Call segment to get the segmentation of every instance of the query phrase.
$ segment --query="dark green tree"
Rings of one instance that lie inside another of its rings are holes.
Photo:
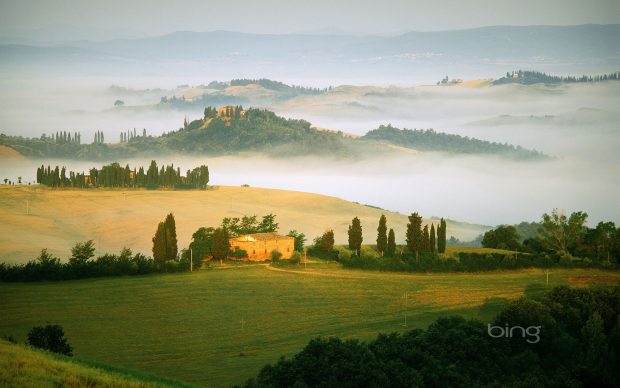
[[[277,232],[279,225],[277,222],[275,222],[276,215],[273,214],[269,214],[265,216],[264,215],[261,222],[258,226],[257,231],[260,232]]]
[[[396,249],[395,235],[394,231],[391,227],[388,234],[388,237],[386,253],[388,257],[393,257],[395,253]]]
[[[94,253],[95,249],[93,240],[89,240],[83,243],[77,243],[71,250],[72,255],[69,259],[69,262],[74,265],[84,265],[90,258],[94,257]]]
[[[213,259],[217,260],[221,260],[225,259],[229,256],[230,252],[230,245],[228,231],[224,228],[216,228],[213,233],[211,253],[212,252]]]
[[[407,225],[406,236],[406,244],[409,252],[417,259],[421,251],[423,242],[422,227],[422,218],[416,211],[408,217],[409,221]]]
[[[304,233],[299,232],[295,230],[292,230],[286,235],[295,238],[294,247],[295,251],[297,251],[301,253],[303,253],[304,249],[304,245],[306,240],[306,237]]]
[[[161,262],[167,260],[166,233],[166,228],[164,222],[159,222],[156,232],[152,240],[153,244],[152,253],[153,251],[153,260]]]
[[[192,249],[193,258],[197,261],[201,259],[212,255],[212,248],[213,236],[215,229],[211,227],[207,228],[201,226],[192,236],[192,240],[189,246],[190,249]]]
[[[48,324],[43,327],[34,326],[27,335],[29,345],[52,352],[62,354],[68,356],[72,356],[72,346],[70,345],[65,337],[64,331],[61,326]]]
[[[437,249],[438,253],[445,253],[446,247],[446,224],[445,220],[441,217],[440,223],[438,227],[437,240]]]
[[[329,251],[333,250],[335,241],[334,238],[334,231],[331,229],[324,232],[324,234],[318,239],[317,239],[320,244],[320,248],[322,248]]]
[[[384,214],[380,216],[379,225],[377,231],[378,232],[377,239],[377,249],[380,253],[383,256],[386,251],[388,245],[387,226],[387,220]]]
[[[166,247],[166,259],[168,260],[176,258],[178,250],[175,219],[172,213],[169,213],[166,218],[164,223],[165,225]]]
[[[516,250],[520,248],[519,238],[520,238],[515,227],[511,226],[500,225],[494,229],[486,232],[484,234],[481,242],[483,247],[492,248],[512,250]]]
[[[154,187],[158,186],[159,176],[157,164],[155,160],[152,160],[146,174],[146,183],[147,187]]]
[[[423,234],[422,247],[421,251],[426,254],[431,252],[430,247],[430,237],[428,225],[425,225],[423,229]]]
[[[436,235],[435,228],[433,223],[431,223],[430,233],[429,240],[430,246],[430,250],[431,254],[435,254],[436,250]]]
[[[570,253],[579,244],[585,230],[585,223],[588,217],[587,213],[581,211],[572,213],[569,217],[555,209],[550,215],[546,213],[543,216],[542,226],[539,231],[545,245],[551,250],[559,254],[566,253]]]
[[[348,232],[348,241],[349,249],[355,251],[359,256],[361,247],[363,241],[362,230],[361,222],[358,217],[353,217],[352,223],[349,227]]]

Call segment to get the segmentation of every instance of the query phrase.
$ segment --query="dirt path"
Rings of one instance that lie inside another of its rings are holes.
[[[327,277],[343,278],[350,279],[371,279],[370,277],[353,275],[345,275],[345,276],[337,274],[313,271],[290,270],[274,267],[270,265],[265,265],[265,269],[273,271],[289,273],[320,276]]]

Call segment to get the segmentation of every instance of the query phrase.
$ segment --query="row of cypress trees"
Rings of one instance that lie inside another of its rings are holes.
[[[146,172],[142,166],[137,170],[131,170],[129,165],[123,166],[116,162],[104,166],[100,169],[94,168],[90,169],[89,174],[72,172],[67,173],[66,168],[57,166],[53,169],[48,165],[37,168],[37,182],[53,187],[87,187],[91,186],[98,187],[138,187],[155,188],[159,187],[196,188],[206,188],[209,181],[209,166],[203,165],[187,171],[185,178],[181,174],[180,168],[169,165],[158,167],[156,161],[152,160],[150,165]]]
[[[422,218],[417,212],[412,214],[408,217],[409,221],[406,232],[406,244],[408,251],[417,258],[420,255],[425,255],[439,253],[445,253],[446,245],[446,222],[442,217],[436,230],[433,222],[429,228],[428,224],[422,227]],[[387,222],[387,218],[383,214],[379,221],[377,239],[376,241],[377,249],[382,256],[385,255],[391,257],[395,254],[396,248],[395,235],[394,231],[391,227],[388,233]],[[358,217],[354,217],[348,229],[348,241],[349,249],[353,250],[359,255],[363,241],[361,221]]]

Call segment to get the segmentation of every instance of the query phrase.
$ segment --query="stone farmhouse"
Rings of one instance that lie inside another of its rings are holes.
[[[240,249],[246,251],[248,255],[248,260],[255,261],[262,261],[271,259],[271,251],[276,250],[282,254],[282,259],[287,259],[291,258],[294,250],[294,237],[280,235],[276,233],[255,233],[236,237],[229,240],[232,251]]]

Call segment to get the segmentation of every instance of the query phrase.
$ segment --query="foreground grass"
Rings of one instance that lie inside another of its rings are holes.
[[[171,387],[190,386],[177,381],[157,377],[140,372],[114,368],[90,362],[82,361],[42,351],[35,350],[25,346],[12,344],[0,339],[0,386],[7,387],[51,387],[66,386],[73,387],[90,386],[108,386],[133,388],[138,387]]]
[[[510,299],[544,292],[546,285],[546,274],[540,270],[507,271],[472,274],[428,274],[386,273],[342,269],[338,264],[317,263],[273,268],[258,266],[199,271],[192,273],[40,283],[0,283],[0,335],[13,335],[22,343],[30,327],[48,322],[61,324],[78,357],[149,372],[194,383],[212,386],[225,386],[242,382],[256,374],[261,367],[283,355],[289,356],[297,352],[313,337],[334,335],[343,338],[371,339],[378,333],[423,328],[439,317],[456,314],[488,322]],[[617,283],[620,279],[620,273],[591,270],[557,270],[549,274],[549,287],[562,284],[584,285],[598,282]]]

